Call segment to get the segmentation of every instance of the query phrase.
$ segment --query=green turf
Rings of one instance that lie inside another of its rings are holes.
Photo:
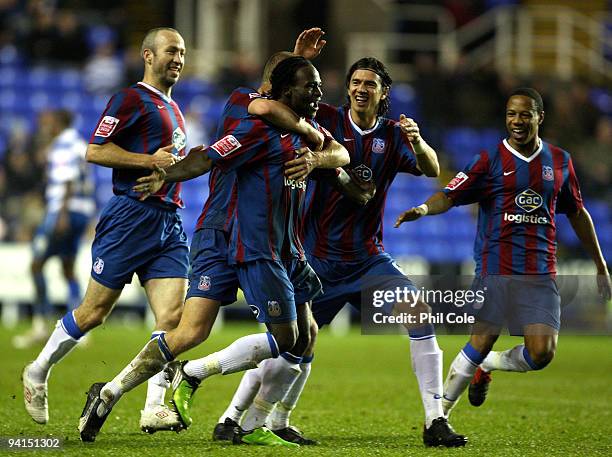
[[[2,369],[0,380],[0,437],[41,437],[51,435],[65,440],[62,451],[39,451],[37,455],[113,456],[288,455],[297,453],[310,456],[448,455],[561,456],[584,455],[612,455],[612,383],[611,338],[565,336],[559,341],[558,356],[549,368],[539,373],[495,373],[489,400],[480,408],[472,408],[464,398],[453,413],[452,422],[457,430],[469,435],[470,443],[465,449],[425,449],[421,442],[422,410],[415,379],[411,371],[407,338],[388,336],[360,336],[356,330],[344,337],[336,337],[324,331],[320,335],[312,374],[300,404],[293,415],[293,422],[321,442],[320,446],[293,450],[241,447],[219,444],[211,440],[212,428],[229,401],[241,376],[216,377],[205,382],[197,394],[193,427],[179,434],[163,432],[149,437],[138,430],[139,411],[144,401],[144,386],[125,396],[115,408],[94,444],[84,444],[79,441],[76,427],[85,399],[84,393],[92,382],[107,380],[116,374],[142,346],[148,333],[140,327],[128,327],[111,324],[94,331],[88,347],[76,350],[54,369],[50,382],[50,424],[43,426],[35,425],[24,410],[19,376],[22,366],[36,355],[36,350],[12,351],[9,340],[15,331],[4,330],[0,334]],[[188,354],[193,358],[221,348],[240,336],[255,331],[255,325],[228,326],[212,336],[208,343]],[[464,336],[441,336],[438,341],[445,352],[446,367],[466,340]],[[516,344],[517,339],[501,338],[499,348]],[[20,456],[33,453],[20,451]]]

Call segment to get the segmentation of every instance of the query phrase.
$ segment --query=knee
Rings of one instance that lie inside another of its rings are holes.
[[[556,351],[556,347],[552,344],[548,344],[544,345],[540,345],[535,347],[527,347],[527,350],[533,364],[532,366],[535,370],[539,370],[545,368],[553,359]]]

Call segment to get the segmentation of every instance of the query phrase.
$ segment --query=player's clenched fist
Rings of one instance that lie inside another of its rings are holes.
[[[151,156],[152,158],[151,168],[155,169],[156,166],[162,168],[166,168],[174,164],[177,160],[177,156],[171,153],[174,146],[172,144],[159,149]]]
[[[137,184],[133,187],[133,191],[141,193],[139,200],[143,201],[151,195],[157,192],[162,188],[166,174],[163,168],[156,165],[155,164],[153,174],[137,179]]]
[[[421,141],[420,131],[417,123],[411,118],[406,117],[404,114],[400,114],[399,124],[403,133],[405,134],[407,138],[410,143],[417,143]]]

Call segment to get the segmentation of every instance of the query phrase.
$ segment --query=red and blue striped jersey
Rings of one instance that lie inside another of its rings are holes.
[[[569,153],[557,147],[542,141],[536,152],[526,159],[504,140],[494,150],[482,152],[444,188],[443,192],[458,206],[479,202],[478,228],[474,248],[474,257],[476,264],[476,275],[528,275],[556,273],[556,236],[555,213],[576,214],[583,206],[578,182]]]
[[[231,171],[226,173],[222,172],[219,167],[214,166],[211,170],[209,177],[209,195],[203,207],[202,212],[197,221],[196,230],[203,228],[210,228],[231,232],[231,224],[236,206],[235,172]],[[248,106],[253,99],[263,97],[256,90],[240,86],[231,93],[224,107],[223,113],[217,125],[215,141],[220,139],[234,130],[240,122],[248,116]]]
[[[376,195],[364,206],[359,206],[336,190],[325,180],[311,180],[304,205],[304,247],[309,254],[322,258],[339,261],[358,261],[383,252],[383,217],[386,198],[388,190],[398,172],[405,172],[420,176],[415,156],[409,142],[401,132],[399,125],[394,121],[381,117],[373,128],[367,131],[363,131],[351,121],[348,107],[339,108],[320,103],[316,119],[323,126],[347,149],[350,155],[350,164],[345,167],[354,169],[363,180],[374,180],[376,187]]]
[[[111,142],[132,153],[147,154],[152,155],[161,147],[173,145],[172,153],[181,157],[185,154],[186,139],[184,118],[177,104],[171,99],[152,86],[140,82],[115,94],[108,103],[90,139],[90,144],[105,144]],[[140,195],[132,190],[138,178],[149,175],[152,171],[143,169],[113,169],[113,191],[115,195],[125,195],[137,199]],[[155,194],[146,200],[173,207],[183,207],[180,191],[181,183],[167,183]]]
[[[279,260],[304,259],[304,251],[298,235],[301,231],[301,207],[306,187],[306,181],[295,181],[286,178],[284,174],[286,162],[296,157],[295,150],[305,146],[304,140],[297,134],[280,131],[255,117],[250,116],[241,121],[225,136],[207,149],[208,155],[223,172],[236,171],[237,209],[230,240],[229,253],[229,263],[252,261],[258,259]],[[321,130],[331,140],[330,134],[322,129],[313,121],[313,125]]]

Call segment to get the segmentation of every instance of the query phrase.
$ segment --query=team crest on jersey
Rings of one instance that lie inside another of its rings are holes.
[[[185,148],[186,144],[186,136],[180,127],[177,127],[174,131],[172,135],[172,141],[174,148],[178,151],[180,151]]]
[[[527,212],[531,212],[541,207],[543,202],[543,198],[536,192],[531,189],[526,189],[526,190],[517,195],[515,199],[515,203],[522,209]]]
[[[232,135],[227,135],[212,145],[211,144],[211,148],[215,150],[221,157],[225,157],[238,149],[242,146],[238,140]]]
[[[447,184],[448,185],[444,188],[450,190],[454,190],[464,183],[466,181],[467,181],[468,177],[465,173],[461,172],[460,172]]]
[[[93,271],[97,274],[101,274],[103,271],[105,263],[104,262],[102,258],[97,257],[93,265]]]
[[[543,166],[542,171],[542,178],[547,181],[554,181],[554,173],[552,167],[548,166]]]
[[[198,289],[203,291],[207,291],[210,289],[211,285],[211,281],[209,276],[206,276],[202,275],[199,280]]]
[[[276,301],[268,301],[267,305],[268,315],[271,317],[279,317],[281,314],[281,308],[278,302]]]
[[[113,132],[116,128],[119,122],[119,119],[112,116],[104,116],[98,125],[94,135],[101,137],[109,137]]]
[[[373,140],[372,147],[372,151],[373,153],[377,153],[379,154],[384,152],[385,148],[385,142],[383,139],[375,138]]]
[[[248,95],[250,99],[261,98],[262,98],[262,95],[260,93],[256,92],[252,93],[249,93]]]
[[[360,165],[352,169],[358,175],[360,179],[367,182],[371,180],[373,175],[372,170],[368,167],[363,164],[360,164]]]

